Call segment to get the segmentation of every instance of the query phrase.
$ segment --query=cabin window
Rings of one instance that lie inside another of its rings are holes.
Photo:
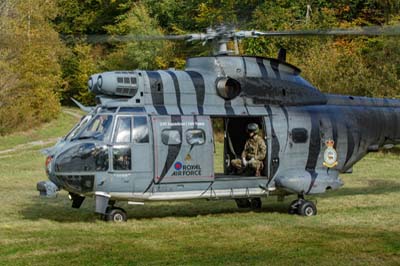
[[[131,170],[131,149],[130,147],[122,146],[114,146],[113,149],[113,170],[124,171]]]
[[[190,129],[186,131],[186,140],[189,145],[201,145],[205,143],[205,132],[201,129]]]
[[[131,140],[131,132],[132,122],[131,117],[119,117],[117,121],[116,129],[115,131],[114,142],[117,143],[123,143],[130,142]]]
[[[149,141],[149,132],[147,124],[147,117],[145,116],[135,116],[134,119],[134,126],[133,131],[132,133],[134,142],[139,143],[148,143]]]
[[[293,128],[291,133],[292,139],[294,143],[303,143],[307,142],[308,136],[308,131],[304,128]]]
[[[177,145],[181,144],[181,135],[179,131],[178,130],[170,129],[166,129],[164,130],[163,130],[161,135],[162,143],[165,145]]]

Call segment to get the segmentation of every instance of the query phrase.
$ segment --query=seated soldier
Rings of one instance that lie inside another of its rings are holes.
[[[241,156],[241,159],[235,159],[231,160],[231,164],[236,171],[240,174],[246,171],[246,174],[250,175],[255,173],[255,176],[261,176],[261,171],[263,167],[263,161],[266,156],[266,146],[265,142],[262,137],[258,136],[259,129],[257,123],[250,123],[247,127],[248,138],[245,144],[244,149]]]

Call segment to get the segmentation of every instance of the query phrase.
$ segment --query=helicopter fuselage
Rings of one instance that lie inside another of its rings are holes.
[[[47,170],[50,181],[38,183],[38,189],[46,196],[59,189],[68,190],[78,208],[86,196],[96,196],[96,212],[105,214],[110,201],[121,200],[136,202],[152,200],[171,200],[205,198],[210,199],[230,198],[235,199],[249,199],[263,196],[297,194],[302,196],[321,193],[343,186],[338,174],[351,171],[353,165],[368,153],[383,147],[388,148],[400,142],[400,101],[395,100],[326,94],[322,93],[301,77],[299,69],[289,64],[273,59],[239,56],[214,56],[188,59],[186,70],[134,71],[123,71],[109,72],[93,75],[89,81],[89,89],[98,95],[98,106],[82,118],[81,122],[59,143],[48,151]],[[233,174],[230,160],[240,157],[246,138],[246,125],[251,122],[258,123],[267,146],[267,152],[261,176]],[[215,128],[212,122],[217,119],[223,122],[223,155],[216,154]],[[214,165],[215,156],[220,156],[221,167]]]

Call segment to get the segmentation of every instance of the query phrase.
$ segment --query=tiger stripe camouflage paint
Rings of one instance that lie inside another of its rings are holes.
[[[338,174],[347,171],[368,152],[388,144],[400,144],[400,101],[391,99],[383,99],[325,94],[316,89],[299,75],[300,69],[278,60],[256,57],[230,56],[188,58],[186,70],[133,71],[128,73],[136,78],[137,94],[130,98],[116,98],[116,94],[98,96],[103,106],[124,106],[144,108],[152,123],[153,153],[158,160],[155,164],[154,176],[150,176],[145,186],[135,186],[136,191],[127,191],[130,198],[145,199],[167,199],[209,197],[232,197],[233,190],[243,196],[265,195],[269,193],[259,187],[276,188],[290,193],[305,194],[324,193],[328,188],[337,189],[342,185]],[[210,127],[209,117],[239,117],[260,118],[263,122],[267,134],[266,142],[268,147],[265,176],[258,178],[239,177],[221,178],[214,176],[212,144],[213,137]],[[207,131],[206,143],[203,147],[192,145],[180,145],[162,146],[158,143],[161,132],[159,121],[169,121],[174,125],[169,128],[179,131],[183,143],[185,132],[191,128],[184,125],[184,121],[205,123],[200,129]],[[221,98],[216,89],[216,82],[222,78],[236,80],[240,86],[240,95],[231,99]],[[195,169],[197,164],[206,165],[204,175],[198,178],[190,177],[184,181],[170,175],[183,164],[192,165]],[[337,153],[337,165],[331,168],[324,166],[324,152],[328,149],[327,141],[334,141],[333,148]],[[293,129],[304,129],[306,133],[305,140],[298,142],[293,134]],[[112,89],[96,88],[96,92],[113,91]],[[105,76],[112,77],[120,74],[108,72]],[[186,184],[179,187],[179,194],[177,184]]]

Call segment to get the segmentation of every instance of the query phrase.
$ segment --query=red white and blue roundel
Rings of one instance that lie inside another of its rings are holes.
[[[183,165],[181,162],[176,162],[174,165],[175,170],[181,170]]]

